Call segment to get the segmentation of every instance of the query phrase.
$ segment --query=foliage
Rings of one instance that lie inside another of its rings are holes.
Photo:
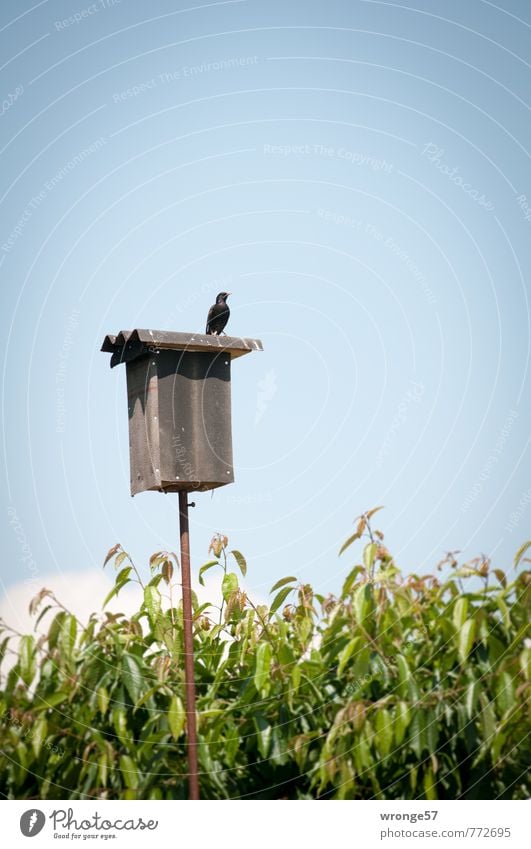
[[[239,584],[248,567],[241,552],[229,551],[227,537],[215,535],[199,581],[208,570],[220,569],[222,602],[219,607],[194,601],[194,619],[201,789],[203,798],[314,798],[351,799],[526,798],[526,748],[531,651],[526,640],[531,573],[523,569],[528,542],[515,557],[515,577],[510,578],[483,557],[460,567],[452,553],[439,566],[439,576],[402,575],[383,542],[383,534],[370,528],[375,509],[360,517],[355,534],[341,548],[349,557],[354,543],[363,539],[362,561],[348,570],[340,595],[323,597],[293,577],[276,581],[270,606],[254,603]],[[177,602],[178,564],[176,556],[165,551],[152,555],[148,580],[144,582],[127,553],[118,544],[108,553],[116,568],[115,586],[105,602],[134,580],[144,592],[142,606],[130,619],[121,614],[92,615],[84,626],[46,588],[32,601],[31,612],[49,623],[43,637],[19,636],[4,626],[0,652],[8,657],[14,639],[18,640],[16,660],[5,677],[0,695],[2,745],[0,791],[7,798],[186,799],[186,717],[184,708],[182,610]]]

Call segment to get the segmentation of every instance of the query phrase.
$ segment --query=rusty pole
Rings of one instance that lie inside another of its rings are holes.
[[[181,565],[183,608],[184,643],[185,675],[186,711],[189,783],[189,800],[199,800],[199,783],[197,749],[195,681],[194,674],[193,625],[189,533],[188,504],[188,492],[179,491],[180,533]]]

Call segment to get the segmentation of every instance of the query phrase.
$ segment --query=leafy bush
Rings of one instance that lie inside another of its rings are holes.
[[[299,798],[353,799],[524,798],[529,794],[526,783],[528,722],[525,707],[529,693],[530,649],[526,641],[531,573],[521,568],[529,542],[516,553],[514,581],[482,557],[461,567],[451,554],[439,566],[439,576],[401,575],[383,540],[383,534],[370,527],[374,509],[361,517],[355,534],[343,546],[342,553],[363,537],[362,562],[350,569],[339,597],[320,595],[291,576],[275,583],[271,606],[255,605],[239,585],[238,572],[247,573],[242,554],[229,550],[227,537],[215,536],[200,580],[208,569],[220,570],[223,600],[220,608],[194,600],[196,669],[201,791],[203,798]],[[19,638],[16,661],[5,677],[0,702],[2,740],[0,792],[10,798],[178,799],[187,797],[182,618],[177,589],[177,557],[164,551],[152,556],[149,580],[145,584],[126,552],[118,545],[108,553],[117,570],[114,588],[105,603],[131,580],[141,584],[144,599],[139,611],[129,618],[122,614],[92,615],[84,626],[46,589],[32,601],[31,612],[51,618],[46,635]],[[2,656],[15,636],[4,625]]]

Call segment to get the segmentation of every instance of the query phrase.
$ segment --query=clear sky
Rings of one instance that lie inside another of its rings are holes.
[[[178,546],[177,498],[156,493],[130,497],[125,369],[109,370],[109,357],[99,352],[104,335],[135,327],[200,332],[217,291],[232,291],[230,333],[261,338],[265,348],[232,366],[235,485],[197,497],[191,528],[194,568],[204,563],[213,531],[224,531],[249,560],[248,588],[262,597],[277,578],[291,573],[327,592],[337,591],[355,556],[336,557],[359,512],[383,503],[379,524],[399,564],[407,571],[430,571],[448,549],[460,549],[467,558],[485,552],[506,569],[520,543],[531,536],[529,279],[531,227],[529,88],[531,9],[525,0],[416,0],[410,3],[374,0],[189,2],[114,0],[3,0],[0,11],[2,101],[0,152],[0,248],[2,372],[2,569],[6,604],[21,597],[14,584],[90,583],[110,546],[119,541],[143,565],[153,551]]]

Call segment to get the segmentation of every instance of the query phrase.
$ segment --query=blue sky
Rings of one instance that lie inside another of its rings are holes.
[[[112,370],[100,349],[104,334],[135,327],[198,332],[217,291],[232,291],[230,333],[261,338],[265,349],[233,364],[234,485],[196,498],[191,527],[194,568],[204,563],[213,531],[224,531],[249,560],[248,588],[262,596],[281,575],[294,574],[325,592],[336,592],[355,555],[336,558],[357,514],[377,504],[386,505],[378,523],[403,570],[430,571],[448,549],[489,554],[504,568],[530,533],[529,414],[529,284],[531,220],[528,83],[531,16],[525,2],[485,2],[304,2],[137,3],[114,0],[27,3],[3,2],[0,17],[2,60],[0,277],[2,281],[2,565],[6,597],[18,583],[65,581],[98,569],[108,548],[118,541],[143,565],[154,550],[178,547],[177,496],[146,493],[130,499],[125,370]]]

